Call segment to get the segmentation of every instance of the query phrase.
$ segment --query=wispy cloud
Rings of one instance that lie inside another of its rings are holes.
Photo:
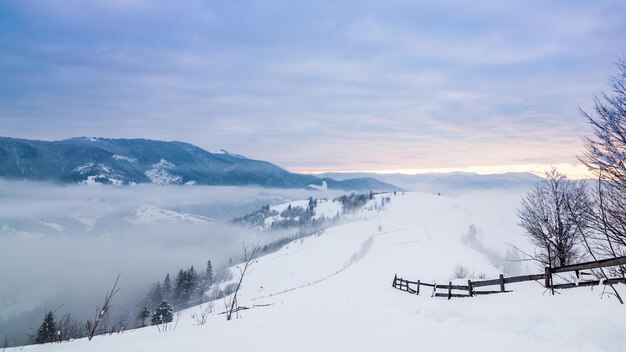
[[[514,1],[477,4],[469,1],[404,2],[328,1],[293,3],[260,2],[68,1],[51,2],[9,1],[0,6],[0,102],[0,134],[31,138],[56,139],[79,135],[152,138],[187,141],[209,149],[225,148],[297,170],[334,169],[408,169],[572,162],[580,148],[580,136],[589,132],[575,108],[588,106],[592,94],[604,88],[614,60],[626,50],[622,44],[626,28],[626,5],[619,1],[586,2],[582,1]]]

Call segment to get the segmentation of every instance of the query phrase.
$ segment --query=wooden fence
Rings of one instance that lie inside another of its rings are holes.
[[[469,297],[480,295],[510,292],[506,290],[506,285],[509,284],[530,281],[543,281],[546,288],[563,289],[587,286],[610,285],[621,283],[626,284],[626,278],[611,278],[596,280],[580,281],[580,277],[586,275],[594,275],[581,271],[607,267],[620,266],[626,265],[626,256],[553,268],[546,267],[543,274],[528,275],[509,277],[505,277],[501,274],[498,279],[467,281],[467,285],[463,285],[453,284],[451,280],[447,284],[427,283],[419,281],[406,280],[396,274],[391,287],[413,294],[419,295],[424,287],[432,289],[431,296],[436,297],[458,298]],[[565,273],[573,271],[578,279],[573,283],[553,284],[553,274]],[[496,290],[480,290],[481,287],[497,286]],[[444,292],[436,292],[439,290],[444,290]]]

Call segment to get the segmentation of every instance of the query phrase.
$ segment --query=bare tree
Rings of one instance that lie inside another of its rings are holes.
[[[598,213],[593,214],[594,223],[596,227],[596,232],[592,231],[591,234],[606,233],[606,228],[602,225],[607,223],[603,213],[604,206],[602,200],[603,197],[601,187],[601,180],[599,177],[597,190],[598,200],[597,208],[600,209]],[[588,233],[581,232],[579,225],[579,231],[585,247],[596,262],[598,259],[596,252],[592,246],[594,239],[596,243],[602,243],[602,239],[599,240]],[[601,278],[609,279],[609,275],[607,275],[607,271],[613,274],[614,269],[601,267],[597,269],[601,275],[596,275]],[[624,304],[624,302],[616,288],[612,284],[608,284],[612,290],[612,294],[619,300],[620,304]],[[620,266],[619,272],[624,276],[624,267]],[[606,241],[608,242],[614,257],[617,256],[610,245],[610,241]],[[568,208],[569,213],[574,213],[574,210]],[[600,245],[600,249],[605,246]],[[598,227],[602,230],[597,231]]]
[[[579,159],[594,173],[598,181],[596,193],[596,223],[597,235],[593,240],[593,249],[601,256],[617,257],[626,255],[626,58],[622,58],[617,63],[618,73],[610,80],[611,92],[594,97],[593,113],[589,114],[581,110],[581,114],[586,118],[593,127],[594,137],[585,139],[587,152]],[[623,277],[626,273],[625,268],[621,266],[618,270]]]
[[[91,340],[96,334],[98,326],[102,321],[106,314],[109,310],[111,306],[111,301],[113,297],[119,290],[117,287],[118,282],[121,274],[118,274],[111,290],[106,293],[103,305],[100,307],[96,306],[96,313],[93,321],[88,321],[86,325],[87,334],[88,340]]]
[[[238,304],[237,300],[239,291],[241,287],[243,280],[246,274],[249,273],[251,265],[253,264],[255,260],[259,250],[259,246],[255,244],[249,252],[247,247],[244,243],[242,246],[243,250],[243,254],[242,263],[236,266],[236,268],[239,272],[238,277],[238,282],[235,289],[233,293],[230,297],[226,299],[225,304],[227,309],[226,316],[227,320],[231,320],[233,313],[238,311]]]
[[[595,260],[599,257],[620,257],[626,255],[626,98],[626,58],[621,58],[616,64],[618,72],[610,81],[611,91],[594,97],[594,105],[591,113],[580,110],[582,114],[593,127],[594,136],[585,139],[586,153],[579,159],[596,175],[597,185],[595,192],[596,203],[594,221],[595,230],[593,236],[585,237],[585,243],[588,250]],[[622,266],[598,269],[605,280],[609,275],[613,277],[617,276],[626,277],[626,267]],[[613,285],[609,285],[617,299],[623,304],[623,300]]]
[[[79,320],[73,316],[70,312],[66,312],[58,322],[57,327],[59,331],[59,335],[58,337],[59,341],[69,341],[76,338],[83,336],[84,332],[83,327]]]
[[[581,181],[575,181],[569,180],[555,169],[546,173],[546,179],[535,185],[523,199],[518,214],[520,221],[519,225],[525,229],[527,235],[536,247],[534,258],[544,265],[550,267],[567,265],[579,260],[582,255],[577,246],[581,238],[581,233],[586,233],[590,227],[592,204],[588,195],[585,184]]]

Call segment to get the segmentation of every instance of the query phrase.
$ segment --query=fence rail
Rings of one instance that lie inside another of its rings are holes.
[[[506,290],[506,284],[516,283],[530,281],[544,281],[544,288],[563,289],[588,286],[609,285],[621,283],[626,285],[626,278],[608,278],[597,280],[579,281],[580,275],[594,275],[590,273],[581,272],[581,270],[587,270],[615,266],[622,266],[626,265],[626,256],[623,257],[613,258],[553,268],[546,267],[543,274],[526,275],[510,277],[505,277],[501,274],[498,279],[480,280],[476,281],[468,280],[466,285],[453,284],[450,280],[447,284],[428,283],[408,280],[395,276],[391,287],[413,294],[419,295],[421,286],[432,288],[431,296],[436,297],[459,298],[472,297],[476,295],[481,295],[511,292]],[[564,273],[566,272],[575,272],[577,279],[575,283],[553,284],[552,280],[555,273]],[[476,288],[485,287],[489,286],[499,286],[499,290],[476,290]],[[437,290],[445,290],[445,293],[437,292]],[[463,293],[453,292],[453,290],[458,291],[464,291]]]

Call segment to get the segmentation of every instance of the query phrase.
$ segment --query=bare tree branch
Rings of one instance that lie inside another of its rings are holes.
[[[111,306],[111,301],[113,297],[119,290],[117,286],[121,273],[120,272],[117,276],[113,286],[111,290],[105,295],[104,302],[101,308],[96,306],[96,313],[93,321],[88,321],[86,326],[87,330],[87,334],[88,340],[91,340],[96,334],[98,326],[102,321],[105,315],[109,310]]]
[[[242,263],[236,267],[239,272],[238,278],[239,277],[237,285],[233,294],[228,302],[229,303],[226,316],[227,320],[231,320],[234,311],[238,315],[237,302],[238,294],[245,276],[250,270],[251,265],[253,264],[255,260],[259,250],[259,245],[257,244],[253,246],[251,251],[249,253],[246,244],[242,244],[243,254]]]

